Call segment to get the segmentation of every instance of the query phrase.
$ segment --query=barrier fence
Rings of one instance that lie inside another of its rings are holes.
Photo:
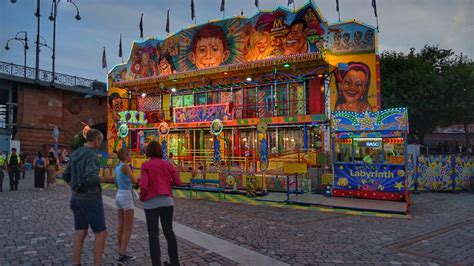
[[[442,191],[465,190],[474,190],[474,169],[473,156],[461,155],[439,155],[422,155],[418,156],[410,155],[408,159],[407,168],[407,172],[410,190],[421,191]]]

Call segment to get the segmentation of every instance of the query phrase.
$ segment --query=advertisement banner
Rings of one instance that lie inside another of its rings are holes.
[[[369,192],[371,191],[376,192],[388,192],[405,193],[405,184],[406,174],[404,165],[393,165],[357,164],[336,164],[334,166],[334,188],[338,189],[357,190]]]
[[[232,120],[233,116],[230,111],[229,104],[215,104],[213,105],[205,105],[188,107],[178,108],[174,108],[175,116],[174,114],[175,123],[182,123],[199,122],[212,121],[216,119],[221,119],[219,120],[225,121]]]

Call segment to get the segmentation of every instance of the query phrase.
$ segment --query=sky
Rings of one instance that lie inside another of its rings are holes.
[[[170,8],[170,24],[171,32],[175,32],[194,23],[191,19],[190,0],[72,0],[79,8],[81,20],[75,20],[76,10],[74,5],[63,0],[58,6],[58,12],[56,30],[56,72],[102,81],[106,81],[106,70],[102,68],[102,50],[106,47],[108,69],[121,62],[118,54],[119,36],[122,35],[124,57],[128,57],[133,40],[139,39],[139,29],[140,13],[144,14],[144,37],[154,36],[159,39],[165,38],[166,10]],[[377,5],[379,20],[379,51],[391,50],[407,52],[413,47],[419,51],[425,44],[438,45],[442,48],[451,49],[474,60],[474,0],[378,0]],[[4,50],[7,41],[20,31],[27,31],[30,48],[27,52],[27,66],[35,67],[35,46],[37,21],[34,15],[37,0],[18,0],[14,5],[8,0],[0,0],[0,61],[24,65],[24,50],[20,42],[14,41],[9,42],[10,50]],[[375,27],[376,21],[371,4],[372,0],[340,0],[341,21],[355,19]],[[221,0],[195,0],[197,24],[204,23],[212,19],[222,18],[223,14],[219,11]],[[53,23],[47,19],[51,11],[51,0],[41,0],[41,12],[40,33],[48,45],[52,46],[53,33]],[[226,0],[225,17],[237,15],[242,11],[249,17],[258,12],[252,0]],[[338,22],[335,0],[314,0],[313,2],[319,7],[325,19],[330,23]],[[51,71],[51,50],[42,47],[40,55],[40,68]],[[286,6],[288,0],[260,0],[260,9],[275,9],[278,5]],[[305,4],[309,0],[295,0],[296,8]]]

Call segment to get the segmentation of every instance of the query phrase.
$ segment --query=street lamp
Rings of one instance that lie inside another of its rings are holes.
[[[36,51],[35,70],[35,83],[37,84],[39,80],[39,46],[40,40],[39,42],[40,30],[40,0],[37,0],[36,11],[34,14],[37,18],[37,23],[36,42]],[[18,1],[16,0],[10,0],[11,3],[14,4]]]
[[[50,82],[54,83],[55,81],[55,52],[56,44],[55,46],[56,34],[56,30],[57,10],[58,4],[62,1],[58,0],[54,0],[52,1],[51,12],[51,13],[48,20],[53,21],[53,49],[52,62],[53,60],[52,69],[52,81]],[[78,7],[73,1],[74,0],[68,0],[67,3],[70,3],[74,5],[76,9],[77,13],[76,14],[75,19],[79,21],[81,18]]]
[[[22,43],[22,44],[24,48],[24,77],[26,77],[26,66],[27,50],[29,49],[28,42],[27,32],[25,31],[21,31],[17,32],[14,38],[10,38],[7,42],[5,48],[6,50],[10,50],[9,43],[12,40],[16,40]],[[19,37],[19,34],[24,34],[24,37],[22,38]]]
[[[38,47],[46,47],[50,49],[52,54],[53,50],[53,48],[47,44],[47,43],[46,39],[42,36],[41,35],[39,36],[42,40],[42,43],[41,41],[35,44],[37,44],[37,50],[38,56],[41,51],[42,50]],[[39,80],[39,73],[40,72],[36,73],[37,80]],[[51,59],[53,58],[51,55]]]

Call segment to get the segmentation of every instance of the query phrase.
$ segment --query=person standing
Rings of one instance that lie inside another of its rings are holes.
[[[3,192],[3,180],[5,176],[5,166],[6,158],[2,151],[0,151],[0,192]]]
[[[70,185],[72,192],[70,203],[70,207],[74,215],[75,233],[73,243],[73,265],[81,265],[81,254],[89,226],[90,226],[95,235],[93,252],[94,256],[94,265],[100,265],[101,263],[107,236],[104,211],[100,184],[101,180],[99,176],[99,162],[95,150],[99,148],[103,140],[103,135],[98,129],[90,129],[87,133],[84,145],[77,148],[73,153],[70,161],[63,174],[64,181]]]
[[[171,163],[175,166],[177,166],[177,164],[175,160],[174,159],[174,154],[170,152],[168,158],[168,159],[170,162]]]
[[[22,167],[22,179],[25,179],[26,173],[26,168],[27,156],[24,152],[20,154],[21,161]]]
[[[34,171],[35,177],[34,182],[35,188],[41,191],[44,189],[46,169],[48,165],[47,159],[44,157],[41,151],[39,151],[36,158],[34,159],[33,164]]]
[[[129,164],[132,160],[132,159],[129,149],[120,149],[118,152],[119,163],[115,169],[115,182],[118,188],[115,200],[116,200],[118,218],[117,233],[117,238],[119,246],[119,256],[118,263],[123,264],[127,261],[135,259],[135,257],[126,254],[127,246],[131,236],[134,216],[134,198],[135,193],[133,190],[133,184],[137,184],[137,178],[133,176],[133,172]]]
[[[16,152],[16,148],[12,148],[11,150],[11,154],[9,156],[7,160],[7,167],[6,167],[9,174],[10,182],[10,191],[14,191],[18,190],[18,185],[20,178],[21,161],[20,157]]]
[[[54,191],[55,189],[56,191],[56,173],[58,169],[59,165],[58,163],[59,163],[54,154],[54,152],[50,152],[48,156],[47,172],[47,188],[48,190],[50,186],[50,184]]]
[[[181,186],[182,183],[177,170],[175,166],[168,161],[163,159],[163,153],[161,145],[155,141],[151,141],[146,148],[146,155],[149,161],[143,163],[141,168],[140,191],[140,200],[144,202],[144,207],[148,232],[150,253],[152,260],[152,264],[155,266],[161,265],[159,235],[159,222],[160,218],[164,235],[167,241],[168,247],[168,254],[170,262],[165,262],[165,265],[179,265],[177,243],[175,235],[172,226],[173,210],[172,185]]]

